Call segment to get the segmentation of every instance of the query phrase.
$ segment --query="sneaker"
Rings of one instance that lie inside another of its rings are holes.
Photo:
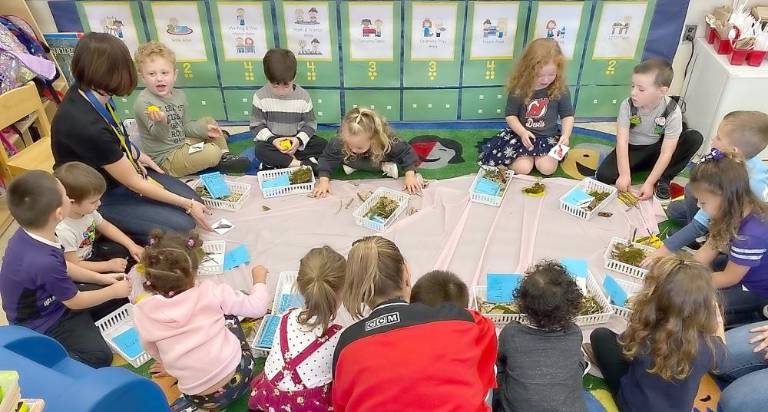
[[[357,169],[352,168],[344,164],[342,166],[345,173],[348,175],[356,171]]]
[[[230,152],[223,153],[220,161],[218,165],[219,170],[225,174],[236,175],[242,175],[250,168],[251,162],[248,158],[236,156]]]
[[[382,171],[384,175],[392,178],[396,179],[399,177],[397,164],[392,162],[383,162],[381,165]]]
[[[585,356],[587,362],[592,365],[596,365],[596,362],[593,349],[592,350],[592,346],[590,342],[586,342],[581,345],[581,347],[582,351]]]
[[[670,189],[670,181],[662,178],[657,181],[655,188],[655,197],[663,203],[667,203],[671,200]]]

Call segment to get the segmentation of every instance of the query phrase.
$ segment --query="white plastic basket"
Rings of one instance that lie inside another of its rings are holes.
[[[96,322],[95,325],[99,330],[105,340],[113,351],[122,357],[136,369],[151,359],[151,356],[145,351],[135,357],[131,358],[124,353],[119,346],[113,342],[113,338],[135,326],[133,320],[133,305],[129,303],[123,306],[114,312]]]
[[[239,194],[240,198],[235,202],[228,201],[220,199],[215,199],[203,197],[203,203],[207,206],[211,208],[233,211],[240,210],[248,197],[250,193],[251,188],[250,184],[225,180],[226,183],[230,190],[231,194]],[[199,179],[192,183],[191,187],[195,189],[202,184]]]
[[[262,357],[266,358],[269,354],[272,348],[260,347],[262,346],[257,346],[261,336],[264,331],[266,323],[266,315],[262,320],[253,341],[251,344],[252,353],[253,353],[255,357]],[[279,330],[275,333],[279,333]]]
[[[627,294],[628,299],[632,298],[635,295],[642,289],[643,285],[639,283],[618,279],[614,278],[619,285]],[[625,307],[618,306],[611,304],[615,314],[627,320],[628,321],[631,315],[632,310]]]
[[[611,257],[611,252],[613,249],[614,245],[621,243],[627,243],[626,240],[614,237],[610,243],[604,254],[605,268],[614,272],[624,274],[639,279],[643,279],[648,272],[648,270],[646,269],[629,265],[616,260]],[[655,251],[653,247],[632,242],[632,245],[639,248],[646,250],[649,254]]]
[[[513,170],[508,170],[506,173],[508,184],[498,196],[494,196],[475,192],[475,189],[478,183],[483,176],[482,170],[492,170],[492,167],[485,166],[481,166],[481,170],[477,174],[470,188],[470,195],[471,201],[492,206],[500,206],[509,186],[509,182],[514,174]]]
[[[282,315],[283,312],[279,311],[280,297],[283,294],[287,294],[291,293],[295,294],[298,293],[297,282],[298,271],[284,271],[280,272],[275,291],[275,294],[272,307],[272,314]]]
[[[266,188],[263,187],[263,182],[274,179],[283,175],[290,175],[293,171],[303,168],[309,168],[309,166],[301,166],[297,167],[280,169],[259,171],[257,176],[260,189],[264,198],[269,198],[297,194],[309,193],[314,190],[315,182],[314,174],[311,175],[311,180],[309,183],[293,184],[287,186]]]
[[[354,211],[353,215],[357,224],[379,232],[385,231],[399,216],[407,207],[409,202],[410,196],[405,193],[381,187],[380,187],[360,206]],[[399,205],[390,217],[383,223],[373,221],[365,217],[371,207],[383,196],[385,196],[397,201]]]
[[[560,209],[565,212],[581,219],[588,220],[601,211],[606,206],[617,197],[618,191],[615,187],[600,182],[591,178],[585,178],[560,198]],[[609,196],[601,202],[598,206],[591,210],[587,210],[586,207],[578,207],[565,203],[564,201],[571,193],[578,189],[580,189],[587,193],[594,191],[609,192]]]
[[[220,261],[213,264],[209,264],[204,261],[199,265],[198,272],[199,275],[217,275],[223,273],[224,262],[223,262],[226,249],[226,241],[204,241],[202,247],[203,251],[207,254],[221,254]]]
[[[589,294],[595,298],[604,309],[601,313],[591,315],[577,316],[575,319],[575,323],[580,326],[589,326],[607,323],[611,316],[614,312],[609,300],[605,295],[593,276],[590,273],[587,277],[587,287]],[[498,328],[502,328],[507,324],[513,321],[524,323],[528,323],[526,315],[522,314],[489,314],[483,313],[482,315],[492,320]],[[471,305],[473,309],[480,311],[480,306],[478,300],[485,300],[487,293],[487,286],[483,285],[474,286],[474,293],[472,299]]]

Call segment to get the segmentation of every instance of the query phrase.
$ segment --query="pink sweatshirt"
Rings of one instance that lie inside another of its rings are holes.
[[[234,290],[228,285],[204,281],[199,285],[171,298],[155,295],[143,299],[134,307],[134,321],[143,347],[152,357],[161,362],[168,373],[178,379],[178,387],[183,393],[194,395],[206,390],[234,371],[241,359],[241,346],[238,338],[225,327],[224,315],[228,314],[258,318],[265,314],[270,303],[266,285],[261,283],[254,285],[250,295]]]

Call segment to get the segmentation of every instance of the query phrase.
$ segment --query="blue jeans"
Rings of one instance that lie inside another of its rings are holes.
[[[169,230],[184,233],[194,229],[196,224],[192,217],[179,207],[149,199],[121,185],[113,188],[106,192],[102,198],[102,204],[99,211],[105,219],[116,226],[138,243],[143,245],[147,243],[149,233],[154,229]],[[195,191],[177,178],[165,174],[161,174],[150,170],[149,175],[167,190],[183,197],[202,201]]]
[[[730,382],[722,393],[719,405],[724,412],[738,411],[743,412],[764,410],[768,400],[768,362],[765,358],[766,352],[754,353],[753,349],[756,344],[750,344],[748,340],[756,335],[748,330],[760,326],[768,325],[768,321],[746,325],[730,330],[726,334],[726,342],[728,350],[728,355],[726,359],[726,364],[718,367],[718,376],[722,381]]]
[[[726,326],[736,326],[763,320],[762,313],[763,306],[768,305],[768,299],[763,298],[752,292],[743,290],[742,285],[739,284],[720,290],[723,302],[725,317],[724,321]]]

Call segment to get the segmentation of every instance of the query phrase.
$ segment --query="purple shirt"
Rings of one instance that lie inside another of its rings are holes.
[[[749,267],[748,271],[741,282],[746,288],[764,298],[768,298],[768,256],[766,252],[768,248],[768,220],[754,214],[750,214],[742,220],[737,236],[731,243],[729,254],[729,260],[736,264]]]
[[[0,292],[3,308],[10,323],[24,326],[42,333],[51,328],[66,313],[66,308],[61,302],[73,298],[78,291],[75,285],[68,275],[63,251],[60,245],[35,238],[21,228],[13,236],[8,243],[0,274]]]

